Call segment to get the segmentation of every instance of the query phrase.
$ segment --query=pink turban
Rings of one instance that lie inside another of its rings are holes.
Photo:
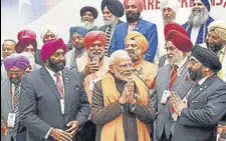
[[[86,50],[87,49],[91,46],[93,42],[97,40],[101,42],[104,47],[106,43],[106,36],[104,32],[102,31],[91,31],[89,32],[85,35],[84,43],[85,45]]]
[[[43,46],[41,50],[41,60],[45,61],[46,60],[51,56],[52,56],[54,52],[58,49],[63,49],[65,52],[66,54],[67,48],[67,47],[64,42],[63,39],[59,38],[58,39],[54,39],[46,42]]]
[[[26,69],[30,64],[30,63],[27,57],[17,54],[16,55],[12,54],[13,55],[8,56],[5,58],[3,63],[6,70],[8,70],[14,67],[21,69]]]
[[[129,3],[134,3],[140,12],[142,12],[144,9],[144,4],[143,0],[124,0],[124,6],[128,4]]]

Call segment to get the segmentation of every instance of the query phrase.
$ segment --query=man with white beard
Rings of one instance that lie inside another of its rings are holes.
[[[105,25],[101,26],[100,29],[100,30],[106,33],[107,41],[105,47],[105,56],[106,56],[110,55],[108,53],[111,43],[111,41],[116,25],[117,25],[124,22],[118,19],[124,15],[124,8],[122,4],[119,0],[103,0],[101,4],[101,8],[103,15],[103,20]]]
[[[86,30],[90,31],[98,29],[98,28],[99,27],[95,26],[95,22],[94,22],[95,20],[98,16],[98,10],[97,12],[96,8],[90,6],[86,6],[84,7],[80,10],[80,14],[81,18],[80,26],[84,27]]]
[[[205,42],[205,39],[207,35],[208,31],[208,27],[210,23],[214,21],[214,20],[210,15],[209,17],[209,13],[211,6],[211,2],[210,4],[209,0],[194,0],[193,4],[192,11],[188,19],[188,23],[187,21],[183,26],[186,30],[188,33],[190,38],[194,45],[195,44],[200,44]]]

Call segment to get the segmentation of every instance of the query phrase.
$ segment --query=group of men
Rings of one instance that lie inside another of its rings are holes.
[[[55,26],[44,26],[41,31],[41,38],[43,42],[41,49],[37,49],[36,33],[30,30],[23,30],[18,33],[18,43],[10,39],[5,40],[2,47],[1,84],[1,140],[8,141],[119,141],[204,141],[226,140],[226,132],[225,128],[226,114],[226,21],[214,21],[208,14],[212,5],[206,0],[194,0],[191,14],[188,21],[185,25],[176,24],[176,13],[179,7],[178,0],[163,0],[161,4],[164,24],[160,32],[155,24],[142,19],[140,15],[144,8],[143,0],[124,0],[122,4],[119,0],[102,0],[101,8],[105,25],[98,28],[93,21],[98,17],[98,12],[94,7],[86,6],[80,10],[81,24],[69,28],[69,39],[67,43],[59,37]],[[125,10],[127,22],[122,22],[119,18],[123,16]],[[159,35],[163,36],[164,45],[160,41]],[[167,49],[165,53],[160,51],[163,46]]]

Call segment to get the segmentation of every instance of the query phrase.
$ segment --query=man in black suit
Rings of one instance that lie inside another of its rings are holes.
[[[45,66],[40,69],[29,74],[23,77],[21,84],[21,97],[20,106],[21,118],[21,122],[27,129],[26,140],[31,141],[40,141],[55,140],[72,141],[78,129],[88,118],[90,110],[90,106],[87,99],[83,86],[83,74],[78,73],[74,71],[71,71],[64,69],[65,64],[65,60],[64,55],[66,52],[66,46],[61,38],[52,40],[44,44],[41,51],[41,58],[44,62]]]
[[[214,141],[216,138],[216,129],[218,121],[221,119],[226,112],[226,83],[220,79],[217,75],[217,73],[222,67],[218,57],[212,51],[202,47],[198,45],[193,47],[191,57],[189,61],[188,68],[190,77],[195,83],[192,89],[182,99],[175,93],[171,93],[170,101],[175,111],[179,117],[178,118],[174,125],[173,141]]]

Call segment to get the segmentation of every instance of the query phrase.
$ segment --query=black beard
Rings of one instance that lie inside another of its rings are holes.
[[[9,78],[10,82],[16,85],[18,85],[21,81],[21,79],[19,78],[10,78],[10,80]]]
[[[201,70],[198,70],[194,71],[190,69],[188,69],[191,80],[196,81],[202,79],[202,75]]]
[[[206,42],[207,48],[211,50],[216,53],[222,49],[224,47],[221,45],[215,45],[214,47],[210,47],[208,42]]]
[[[64,69],[65,65],[65,59],[64,61],[56,62],[52,62],[50,59],[49,62],[48,66],[52,71],[57,72],[58,72]]]
[[[126,12],[126,18],[128,23],[133,23],[138,21],[140,17],[140,12],[136,13],[130,12]]]

